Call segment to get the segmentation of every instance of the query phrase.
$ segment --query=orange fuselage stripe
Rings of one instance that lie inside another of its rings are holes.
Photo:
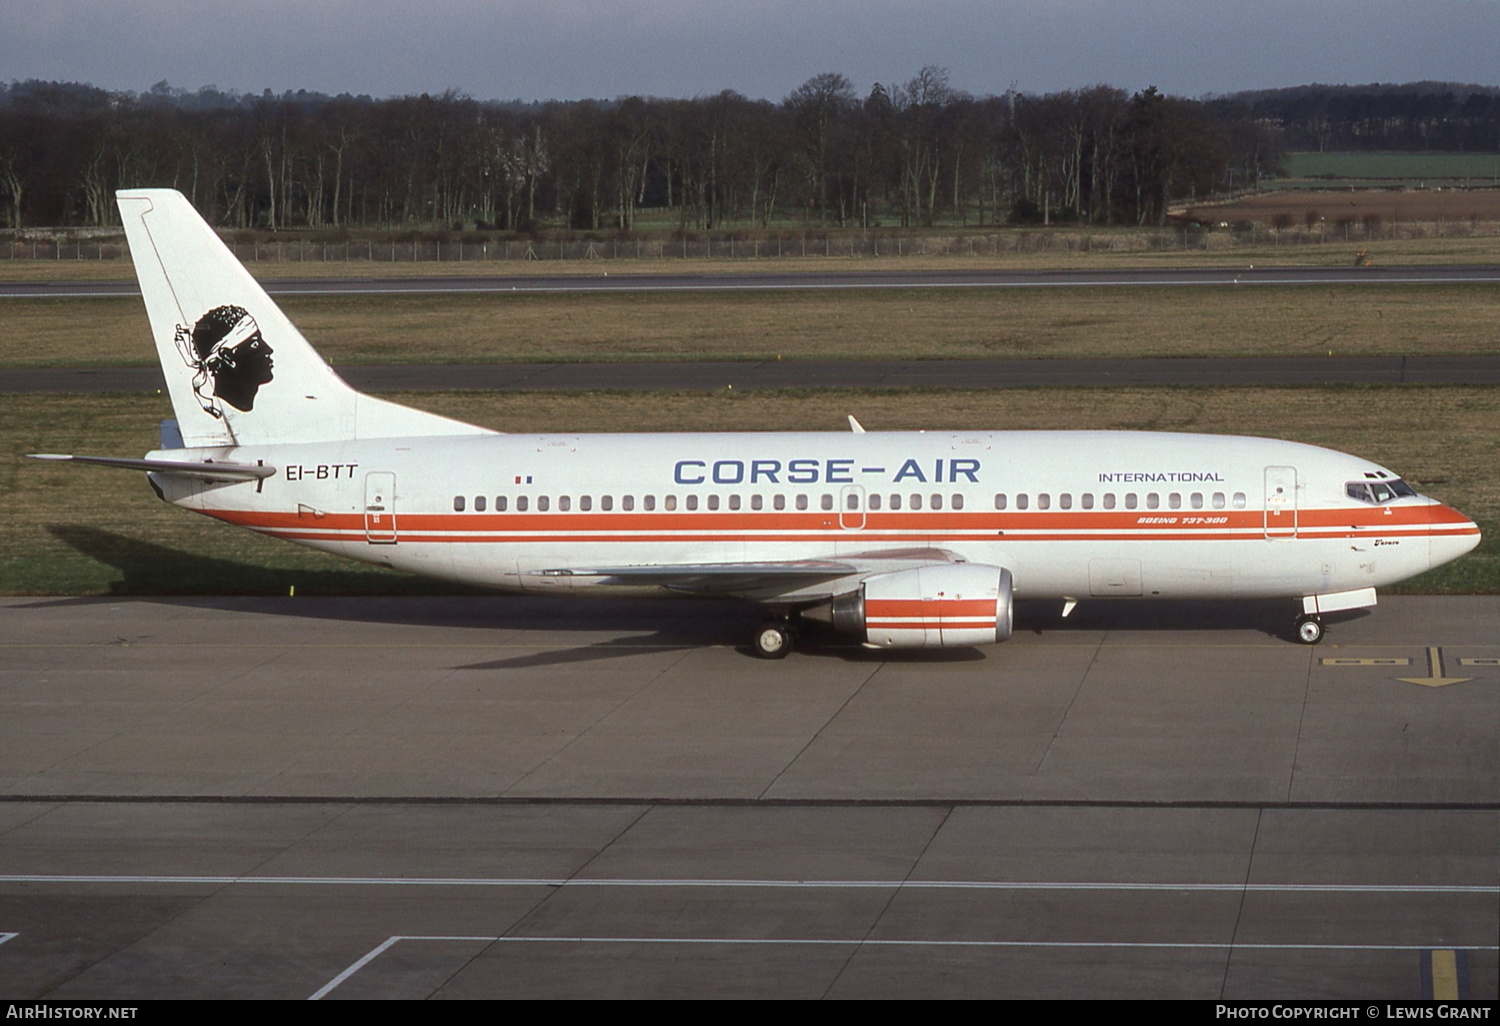
[[[866,513],[861,529],[843,528],[834,513],[743,512],[710,514],[681,512],[504,514],[395,513],[395,527],[406,540],[507,542],[824,540],[856,532],[927,539],[937,536],[1005,537],[1014,540],[1172,540],[1249,538],[1267,526],[1261,510],[1211,516],[1078,511],[1042,513],[984,512]],[[1376,509],[1300,510],[1296,529],[1323,537],[1378,537],[1384,534],[1410,535],[1438,529],[1445,535],[1476,534],[1479,529],[1450,507],[1438,505]],[[363,512],[314,515],[254,510],[206,510],[210,516],[248,528],[308,540],[337,540],[371,531],[388,535],[392,529],[387,514],[367,521]]]

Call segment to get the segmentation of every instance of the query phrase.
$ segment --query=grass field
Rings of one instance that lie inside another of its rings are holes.
[[[286,297],[281,304],[313,344],[336,364],[717,359],[812,359],[1160,356],[1472,354],[1500,349],[1500,285],[1454,285],[1187,287],[1143,289],[1014,289],[543,294],[349,297],[329,296]],[[79,300],[0,299],[0,366],[153,364],[144,307],[135,297]]]
[[[1409,223],[1444,223],[1451,228],[1470,226],[1478,232],[1500,217],[1500,189],[1395,190],[1374,188],[1347,188],[1319,190],[1300,188],[1263,193],[1225,204],[1197,209],[1197,214],[1232,221],[1248,220],[1269,226],[1279,214],[1290,219],[1290,224],[1302,238],[1304,229],[1313,229],[1306,234],[1331,246],[1339,243],[1374,241],[1385,248],[1382,262],[1404,262],[1394,258],[1393,244],[1382,237]],[[1367,227],[1367,218],[1376,220]]]
[[[1357,152],[1300,152],[1288,154],[1286,179],[1353,179],[1420,183],[1427,180],[1437,180],[1438,185],[1455,181],[1480,186],[1500,187],[1500,154],[1490,153]]]
[[[1407,387],[1216,389],[1100,389],[920,392],[807,391],[728,394],[431,394],[394,397],[400,401],[503,430],[541,432],[700,430],[847,430],[845,414],[854,414],[871,430],[956,428],[1017,429],[1108,428],[1255,434],[1294,439],[1358,453],[1392,467],[1428,493],[1472,515],[1487,533],[1480,551],[1405,585],[1403,591],[1500,592],[1500,475],[1495,474],[1495,439],[1500,436],[1500,390],[1481,387]],[[0,593],[42,595],[149,594],[287,594],[368,594],[453,593],[457,588],[353,564],[241,531],[160,503],[137,473],[39,463],[20,456],[37,450],[136,456],[155,446],[157,420],[171,415],[165,398],[150,396],[11,396],[0,424],[6,454],[0,478],[7,501],[0,510]]]

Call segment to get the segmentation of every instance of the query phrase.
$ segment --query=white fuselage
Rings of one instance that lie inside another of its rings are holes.
[[[1420,573],[1476,546],[1480,531],[1464,515],[1417,494],[1387,470],[1356,457],[1285,441],[1225,436],[1113,432],[949,432],[811,433],[508,436],[357,392],[333,371],[179,191],[167,189],[122,190],[117,199],[175,417],[163,430],[164,449],[145,458],[35,454],[147,472],[163,499],[271,536],[428,576],[510,590],[736,595],[763,603],[774,613],[751,643],[762,657],[783,657],[800,625],[815,622],[879,647],[936,647],[1002,642],[1013,630],[1013,598],[1063,598],[1067,604],[1093,597],[1300,597],[1299,639],[1312,644],[1322,636],[1321,614],[1372,605],[1379,587]]]
[[[851,558],[936,549],[1012,571],[1016,597],[1305,597],[1371,589],[1410,577],[1474,548],[1480,532],[1467,517],[1424,496],[1410,495],[1377,503],[1350,497],[1349,484],[1396,477],[1368,460],[1308,445],[1262,438],[1131,432],[977,432],[514,435],[365,440],[154,453],[158,457],[264,462],[278,472],[261,482],[208,483],[171,475],[154,477],[169,501],[285,540],[421,574],[503,589],[569,590],[612,581],[608,577],[542,571]],[[748,597],[791,605],[846,590],[849,581],[739,588]]]

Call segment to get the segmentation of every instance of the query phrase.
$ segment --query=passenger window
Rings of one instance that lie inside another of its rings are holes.
[[[653,495],[645,495],[642,500],[642,506],[645,511],[654,511],[656,503],[656,497]]]
[[[795,501],[796,510],[808,510],[808,498],[806,494],[797,494]]]
[[[717,511],[720,507],[720,497],[716,494],[710,494],[707,499],[707,509],[711,511]]]
[[[1236,492],[1233,496],[1233,504],[1234,508],[1239,509],[1245,508],[1247,503],[1245,493],[1241,492]]]
[[[951,508],[955,510],[962,510],[964,507],[964,498],[962,494],[956,493],[951,496]]]
[[[634,496],[628,494],[621,497],[621,507],[622,511],[633,511],[634,507]]]
[[[685,498],[686,509],[690,511],[697,511],[699,504],[699,500],[697,494],[690,494]]]
[[[786,502],[784,494],[776,494],[773,499],[773,508],[778,511],[786,509]]]
[[[1172,509],[1177,509],[1181,508],[1181,502],[1182,502],[1180,493],[1170,493],[1168,500],[1169,507]]]
[[[890,497],[890,501],[889,508],[893,511],[898,511],[902,509],[902,502],[900,494],[892,494]]]
[[[1158,493],[1148,493],[1147,498],[1147,508],[1151,509],[1155,509],[1159,508],[1160,502]]]
[[[1194,492],[1191,496],[1191,507],[1194,509],[1202,509],[1204,505],[1204,498],[1202,493]]]
[[[592,498],[588,495],[584,495],[579,497],[579,507],[580,511],[587,512],[592,509]]]
[[[507,496],[501,495],[496,497],[494,507],[497,512],[503,512],[507,510]]]
[[[829,511],[834,510],[833,495],[825,493],[821,497],[820,503],[822,510]]]
[[[677,497],[670,494],[664,497],[664,508],[668,511],[675,511],[677,507]]]
[[[565,495],[558,498],[558,507],[561,512],[568,512],[571,508],[571,498]]]
[[[610,495],[605,495],[600,497],[600,509],[605,512],[612,511],[613,507],[613,497]]]
[[[868,500],[868,508],[872,511],[877,511],[881,509],[882,499],[880,495],[876,493],[870,493]]]
[[[1007,496],[1003,493],[997,493],[994,498],[994,508],[997,510],[1005,510],[1007,507]]]
[[[735,511],[740,510],[742,503],[742,497],[737,493],[730,495],[728,499],[728,508]]]
[[[1116,497],[1114,493],[1105,493],[1103,501],[1103,507],[1106,509],[1116,509]]]
[[[1215,509],[1221,509],[1225,508],[1225,494],[1216,492],[1212,496],[1212,507]]]
[[[755,510],[759,510],[763,509],[763,496],[758,493],[751,495],[750,509]]]
[[[943,507],[943,500],[941,494],[937,493],[931,494],[929,508],[935,510],[941,510]]]
[[[1127,509],[1136,509],[1138,505],[1138,497],[1136,493],[1127,493],[1125,497],[1125,505]]]
[[[525,512],[528,508],[528,496],[517,496],[516,506],[517,512]]]
[[[1059,507],[1062,509],[1067,510],[1072,508],[1072,497],[1070,493],[1062,493],[1059,497]]]
[[[1081,497],[1081,507],[1086,510],[1094,509],[1094,497],[1093,493],[1084,493]]]
[[[540,512],[544,512],[549,510],[550,502],[549,497],[545,496],[539,496],[537,499],[537,510]]]
[[[921,495],[914,493],[909,496],[908,508],[914,511],[923,509]]]
[[[1019,493],[1016,497],[1016,508],[1019,510],[1025,510],[1029,508],[1029,496],[1025,493]]]
[[[459,512],[463,512],[466,507],[466,500],[464,496],[459,495],[454,497],[453,504],[454,511]]]
[[[485,496],[476,496],[474,500],[474,508],[476,512],[484,512],[486,509],[486,503],[487,501]]]
[[[1051,503],[1051,496],[1047,493],[1040,493],[1037,498],[1037,509],[1044,510],[1050,509]]]

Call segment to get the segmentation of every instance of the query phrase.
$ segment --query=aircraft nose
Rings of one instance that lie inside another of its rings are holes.
[[[1483,539],[1478,525],[1456,510],[1438,503],[1430,522],[1429,545],[1429,567],[1436,567],[1454,560],[1476,548]]]

